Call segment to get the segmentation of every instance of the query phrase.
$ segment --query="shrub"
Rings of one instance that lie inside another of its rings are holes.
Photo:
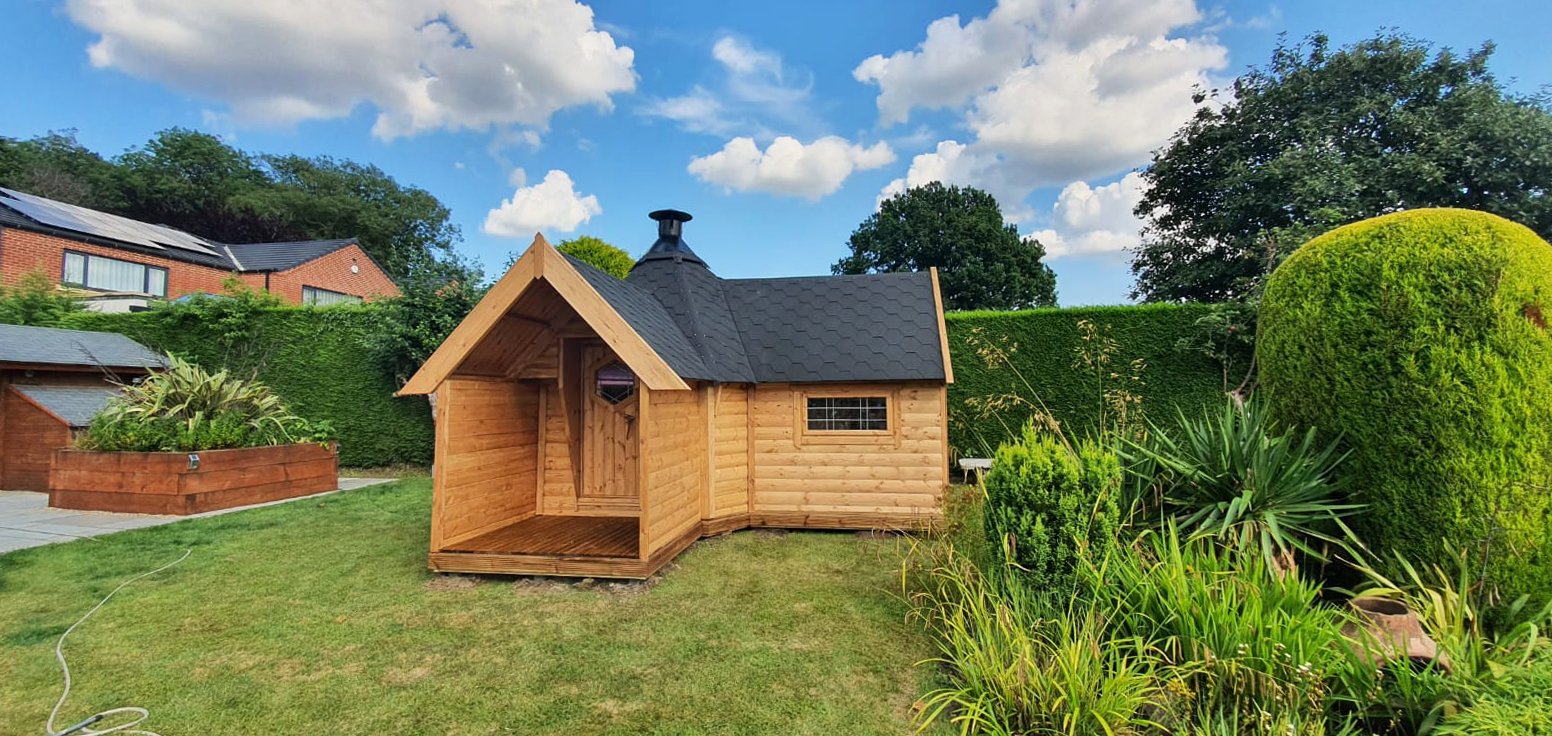
[[[1283,570],[1291,569],[1296,551],[1324,560],[1325,554],[1315,544],[1342,542],[1332,535],[1341,524],[1340,518],[1356,511],[1359,506],[1345,502],[1333,474],[1343,457],[1333,442],[1317,442],[1315,430],[1279,429],[1272,424],[1265,402],[1254,398],[1242,405],[1226,400],[1220,410],[1192,419],[1180,412],[1176,428],[1167,429],[1154,425],[1146,441],[1129,443],[1129,452],[1140,460],[1129,464],[1130,472],[1151,475],[1140,481],[1154,489],[1164,510],[1185,534],[1206,534],[1227,545],[1257,552],[1269,563]]]
[[[260,383],[238,379],[223,371],[213,374],[171,355],[169,370],[152,374],[137,385],[124,385],[121,394],[93,419],[87,430],[76,439],[78,448],[105,451],[196,451],[329,440],[332,432],[326,423],[313,423],[289,413],[277,395]]]
[[[959,454],[988,457],[1000,443],[1016,439],[1024,423],[1039,412],[1050,416],[1074,437],[1092,434],[1118,412],[1114,400],[1129,394],[1140,396],[1148,411],[1168,415],[1178,408],[1190,412],[1217,405],[1224,390],[1224,366],[1196,345],[1177,347],[1186,338],[1200,333],[1198,321],[1216,312],[1210,305],[1153,304],[1136,306],[1089,307],[1002,312],[985,311],[948,313],[945,317],[956,382],[949,386],[950,444]],[[1110,353],[1109,370],[1096,371],[1080,365],[1075,356],[1084,351],[1095,358]],[[1096,340],[1115,346],[1109,351],[1093,351]],[[983,350],[988,346],[996,348],[996,355]],[[1141,368],[1132,382],[1133,367]],[[1012,394],[1019,399],[998,401]]]
[[[1353,452],[1342,473],[1367,511],[1353,523],[1361,538],[1385,560],[1392,552],[1426,568],[1447,561],[1446,539],[1479,551],[1488,584],[1507,600],[1530,593],[1538,603],[1552,597],[1552,482],[1552,343],[1545,324],[1552,311],[1552,248],[1530,230],[1493,215],[1462,210],[1418,210],[1379,217],[1333,230],[1296,251],[1270,276],[1259,321],[1258,363],[1275,416],[1285,423],[1317,427],[1329,438],[1342,436]]]
[[[56,288],[53,281],[40,271],[32,271],[22,276],[13,287],[7,288],[0,286],[0,324],[9,324],[46,327],[58,327],[67,315],[85,310],[81,302]]]
[[[994,549],[1002,551],[1005,561],[1021,567],[1029,584],[1037,590],[1052,591],[1069,588],[1080,558],[1086,554],[1102,555],[1115,540],[1119,527],[1118,495],[1121,478],[1120,464],[1114,454],[1087,440],[1072,448],[1061,436],[1027,425],[1018,441],[1003,445],[996,451],[991,469],[986,473],[985,532]]]
[[[628,252],[601,239],[591,236],[580,236],[560,242],[556,247],[558,251],[591,265],[617,278],[624,279],[635,264],[635,260]]]
[[[216,328],[188,318],[176,308],[129,314],[82,313],[71,317],[69,326],[78,329],[119,332],[146,345],[210,368],[225,368],[238,375],[252,375],[275,391],[294,414],[315,421],[328,421],[338,436],[341,466],[364,467],[401,463],[427,465],[432,461],[433,427],[427,401],[422,397],[392,397],[397,384],[373,359],[367,342],[381,328],[384,317],[377,304],[324,308],[263,308],[252,314],[249,336],[237,349],[228,349]]]

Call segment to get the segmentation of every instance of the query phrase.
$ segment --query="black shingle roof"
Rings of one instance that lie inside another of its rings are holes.
[[[707,368],[695,348],[663,305],[650,293],[567,255],[566,257],[584,278],[667,363],[681,377],[702,380],[724,380]]]
[[[929,273],[900,273],[819,277],[725,280],[724,289],[757,382],[821,382],[883,380],[941,380],[945,377],[936,305]]]
[[[105,408],[110,400],[119,394],[119,389],[112,386],[59,386],[13,385],[14,388],[65,421],[73,428],[83,427],[89,424],[94,417]]]
[[[242,271],[283,271],[318,258],[355,243],[354,239],[322,240],[228,245],[228,249]]]
[[[111,368],[166,368],[165,358],[122,334],[11,325],[0,325],[0,363],[15,363],[83,366],[99,366]]]
[[[839,382],[945,379],[936,302],[929,273],[915,273],[768,279],[719,279],[698,259],[642,258],[624,282],[571,258],[593,286],[682,377],[732,383],[759,382]]]
[[[224,245],[204,238],[214,249],[214,255],[175,247],[156,249],[139,244],[53,226],[34,219],[15,208],[8,206],[4,198],[0,198],[0,227],[12,227],[111,247],[131,252],[204,266],[239,272],[259,272],[287,270],[357,242],[357,239],[341,239]]]

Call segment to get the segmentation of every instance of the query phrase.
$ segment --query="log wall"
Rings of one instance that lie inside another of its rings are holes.
[[[748,513],[750,484],[749,407],[751,392],[746,385],[725,385],[713,388],[712,459],[710,464],[713,480],[708,519]]]
[[[444,382],[437,393],[437,431],[431,549],[436,550],[533,515],[537,512],[539,387],[533,383],[452,378]]]
[[[940,384],[883,383],[812,386],[771,384],[756,387],[752,404],[753,450],[752,525],[858,527],[918,524],[940,515],[940,501],[947,482],[948,456],[945,421],[945,388]],[[890,402],[890,430],[882,433],[816,433],[807,431],[805,408],[808,395],[886,396]]]
[[[644,445],[641,452],[642,530],[642,556],[648,559],[656,551],[672,544],[698,529],[707,482],[706,398],[701,393],[710,389],[704,386],[688,391],[652,391],[642,388],[641,403]]]

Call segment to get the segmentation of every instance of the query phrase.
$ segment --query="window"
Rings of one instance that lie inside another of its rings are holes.
[[[598,396],[611,404],[618,404],[626,400],[634,393],[635,383],[635,376],[629,368],[621,363],[615,362],[599,368],[595,375],[595,391]]]
[[[807,430],[812,431],[889,431],[887,398],[882,396],[869,397],[808,397],[807,402]]]
[[[340,292],[304,285],[302,289],[302,301],[304,305],[315,306],[327,306],[339,304],[357,304],[363,302],[361,297]]]
[[[161,297],[167,296],[168,270],[163,268],[94,255],[65,251],[61,280],[64,284],[102,291],[136,292]]]

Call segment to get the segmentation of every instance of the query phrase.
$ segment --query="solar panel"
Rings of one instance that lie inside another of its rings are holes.
[[[4,204],[45,225],[131,243],[158,250],[170,247],[220,257],[212,244],[200,238],[173,228],[145,223],[131,219],[3,188],[0,192],[5,198]]]

